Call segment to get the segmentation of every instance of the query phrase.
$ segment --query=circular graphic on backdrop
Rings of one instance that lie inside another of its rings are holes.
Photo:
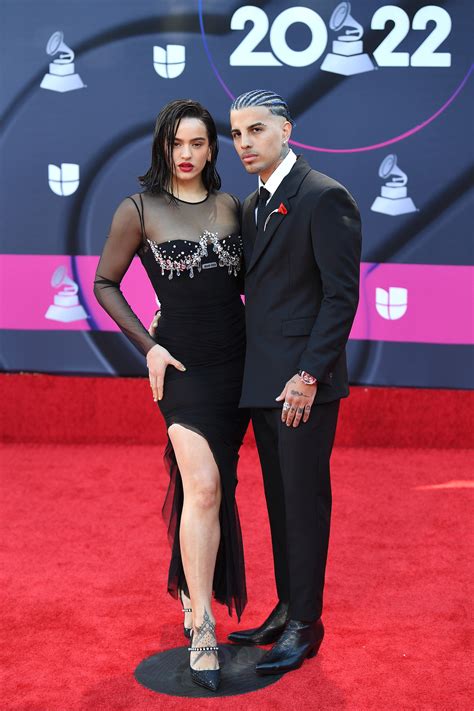
[[[220,645],[219,654],[219,662],[221,669],[221,682],[219,688],[216,692],[209,691],[194,684],[191,680],[189,669],[189,653],[186,646],[167,650],[151,656],[141,662],[137,667],[134,674],[137,681],[143,686],[153,691],[173,696],[200,698],[211,698],[246,694],[266,687],[278,681],[283,675],[258,676],[255,671],[255,665],[266,651],[257,647],[241,647],[234,645]]]
[[[345,148],[331,148],[313,145],[297,141],[293,139],[289,142],[296,147],[316,152],[331,153],[356,153],[377,150],[404,140],[422,130],[439,117],[453,102],[465,86],[474,68],[474,64],[472,64],[460,83],[451,94],[437,110],[420,123],[407,130],[393,137],[364,146]],[[235,95],[223,78],[215,62],[209,46],[204,26],[203,5],[203,0],[198,0],[198,8],[201,36],[205,52],[213,72],[219,84],[230,99],[234,99]],[[350,9],[349,3],[339,3],[330,20],[330,30],[341,29],[344,23],[338,22],[334,23],[342,5],[347,6],[344,18],[352,19],[349,13]],[[277,66],[283,64],[275,57],[267,57],[260,60],[264,66]],[[281,13],[277,20],[283,15],[291,15],[291,10],[302,10],[306,8],[288,8]],[[254,18],[250,16],[244,19],[255,21],[251,32],[257,28],[257,14]],[[264,12],[259,8],[253,8],[259,12]],[[245,39],[250,40],[250,32]],[[382,6],[378,11],[387,9]],[[275,20],[272,29],[277,24]],[[356,22],[358,28],[363,29]],[[237,29],[244,29],[240,25]],[[388,21],[393,19],[387,16]],[[420,29],[421,27],[416,28],[415,23],[413,28]],[[238,10],[248,9],[243,7]],[[291,20],[287,24],[287,30]],[[288,52],[292,51],[288,47]],[[262,52],[261,54],[271,54]],[[298,66],[294,62],[293,66]],[[299,54],[303,54],[300,50]]]

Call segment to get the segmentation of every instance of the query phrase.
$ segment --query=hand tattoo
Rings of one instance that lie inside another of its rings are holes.
[[[306,398],[308,398],[310,397],[302,392],[296,390],[292,390],[291,389],[290,394],[294,396],[298,396]]]

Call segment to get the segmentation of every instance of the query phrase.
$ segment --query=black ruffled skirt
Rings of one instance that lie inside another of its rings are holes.
[[[205,438],[213,454],[220,473],[222,493],[220,513],[221,538],[217,556],[212,591],[217,602],[227,605],[230,615],[234,609],[239,620],[247,602],[243,546],[238,512],[235,497],[239,451],[249,420],[249,411],[238,408],[242,385],[243,357],[239,357],[219,364],[189,367],[184,373],[169,366],[166,373],[163,399],[158,404],[168,426],[179,424],[192,430]],[[171,557],[168,580],[168,592],[176,599],[180,588],[188,592],[180,553],[179,532],[183,498],[183,488],[178,465],[171,441],[168,436],[164,459],[170,478],[169,486],[163,507],[163,516],[168,529],[168,536],[171,548]]]

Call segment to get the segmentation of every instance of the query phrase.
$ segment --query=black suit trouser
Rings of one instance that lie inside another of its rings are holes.
[[[329,538],[331,510],[330,458],[335,436],[340,400],[313,406],[308,422],[302,423],[296,428],[288,427],[281,420],[281,409],[252,409],[252,421],[263,474],[264,486],[271,530],[276,586],[280,601],[289,602],[289,619],[309,621],[318,619],[322,612],[324,582]]]

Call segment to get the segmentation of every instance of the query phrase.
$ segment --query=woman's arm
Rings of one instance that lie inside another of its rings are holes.
[[[94,282],[94,293],[98,301],[129,339],[146,358],[154,401],[162,399],[164,387],[164,378],[167,366],[171,365],[184,372],[184,365],[171,356],[169,352],[154,340],[133,311],[121,292],[120,283],[142,242],[141,228],[136,206],[127,198],[119,206],[114,215],[109,235],[106,241],[97,269]]]
[[[139,218],[136,207],[128,197],[119,206],[114,215],[109,235],[106,241],[96,272],[94,283],[94,294],[101,305],[140,352],[145,355],[156,343],[133,311],[123,295],[120,286],[121,281],[141,244],[142,240]]]

